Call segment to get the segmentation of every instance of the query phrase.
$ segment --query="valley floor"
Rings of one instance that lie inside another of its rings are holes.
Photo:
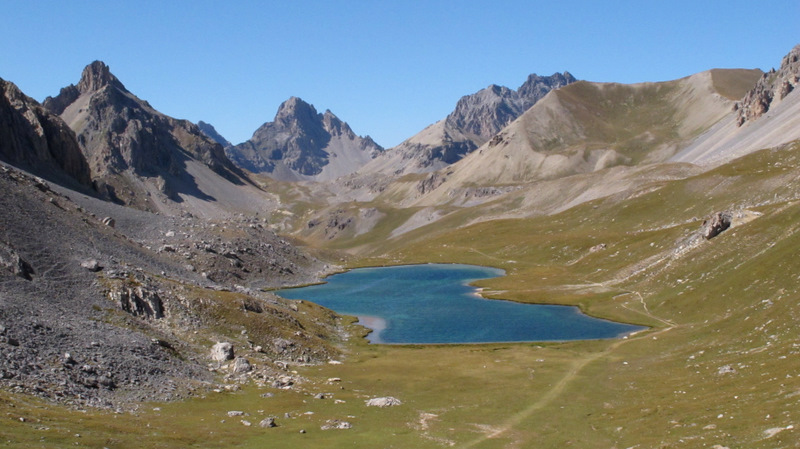
[[[449,262],[490,265],[505,269],[508,276],[477,282],[486,296],[519,301],[574,304],[593,315],[652,327],[619,340],[513,344],[405,346],[368,345],[365,339],[351,337],[339,345],[339,363],[293,364],[287,369],[299,380],[291,390],[249,384],[236,391],[207,392],[204,397],[175,402],[141,404],[135,412],[115,413],[92,409],[78,411],[7,392],[0,393],[0,444],[9,447],[320,447],[427,447],[736,448],[797,447],[800,398],[799,272],[800,224],[800,146],[788,149],[760,152],[700,175],[643,188],[642,194],[596,200],[548,217],[490,221],[410,238],[373,256],[350,260],[350,266],[392,263]],[[733,210],[734,226],[710,241],[698,237],[701,218],[712,211]],[[403,404],[384,408],[366,406],[367,399],[393,396]],[[261,428],[259,422],[273,416],[276,428]],[[350,326],[353,336],[363,335],[363,328]]]

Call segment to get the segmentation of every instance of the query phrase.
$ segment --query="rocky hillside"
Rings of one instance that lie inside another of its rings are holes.
[[[91,183],[91,172],[72,130],[57,116],[52,114],[31,98],[25,95],[12,83],[0,79],[0,160],[23,167],[45,178],[63,182],[71,181],[87,186]]]
[[[315,180],[320,181],[331,180],[353,172],[378,155],[383,149],[368,136],[364,137],[357,136],[348,125],[328,110],[321,114],[311,105],[296,97],[292,97],[281,105],[273,121],[265,123],[255,132],[250,140],[226,150],[229,157],[239,166],[256,173],[263,173],[275,179],[288,181],[303,180]]]
[[[568,71],[543,77],[532,73],[516,91],[505,86],[492,85],[475,93],[461,97],[454,110],[445,118],[433,124],[390,150],[363,169],[363,173],[401,174],[433,171],[456,162],[488,141],[497,133],[532,106],[549,92],[577,81]]]
[[[42,181],[12,167],[0,166],[0,262],[0,386],[11,391],[31,394],[78,406],[123,407],[131,401],[165,400],[202,394],[213,388],[236,388],[239,382],[284,386],[296,381],[286,367],[288,363],[322,362],[336,354],[337,318],[316,306],[285,301],[257,289],[314,281],[326,267],[266,229],[262,220],[249,215],[211,222],[186,213],[183,217],[168,217],[105,202]],[[224,342],[227,350],[220,356],[211,350],[215,342]]]
[[[66,87],[55,97],[48,97],[44,102],[45,107],[62,118],[73,130],[92,171],[93,176],[102,194],[118,202],[156,211],[162,199],[177,203],[183,202],[187,196],[208,200],[213,199],[206,188],[199,183],[211,176],[210,185],[225,182],[241,185],[248,183],[246,176],[226,158],[223,147],[203,134],[197,126],[187,121],[174,119],[159,112],[127,90],[103,62],[95,61],[85,68],[78,84]]]

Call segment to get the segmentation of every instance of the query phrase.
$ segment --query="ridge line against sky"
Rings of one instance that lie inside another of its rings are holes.
[[[309,1],[287,2],[257,1],[226,2],[210,1],[20,1],[0,0],[5,19],[0,35],[5,48],[0,53],[0,77],[12,82],[39,101],[78,81],[82,68],[94,60],[103,60],[130,91],[167,115],[193,121],[205,120],[234,144],[246,141],[261,124],[272,120],[280,104],[293,95],[313,104],[320,113],[329,109],[361,135],[369,135],[385,148],[393,146],[447,115],[461,97],[494,83],[517,89],[532,72],[543,76],[567,70],[580,80],[629,83],[676,79],[713,68],[774,68],[800,39],[800,2],[795,0],[729,1],[614,2],[458,1]]]

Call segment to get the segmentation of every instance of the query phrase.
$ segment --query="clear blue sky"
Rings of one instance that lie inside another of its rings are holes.
[[[516,89],[531,72],[546,75],[567,70],[580,79],[628,83],[674,79],[712,68],[770,68],[779,66],[781,58],[800,41],[800,0],[639,1],[348,1],[90,1],[0,0],[3,21],[0,27],[0,77],[15,83],[27,94],[40,101],[67,85],[77,83],[84,66],[97,59],[106,62],[127,88],[165,114],[179,118],[212,123],[222,135],[236,144],[248,139],[259,125],[273,119],[280,103],[292,96],[301,97],[322,112],[327,108],[349,123],[357,134],[369,134],[380,144],[390,148],[448,114],[460,97],[495,83]]]

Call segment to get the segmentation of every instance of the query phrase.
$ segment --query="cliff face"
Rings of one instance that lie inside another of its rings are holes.
[[[800,81],[800,45],[793,48],[783,59],[779,70],[772,70],[764,74],[753,89],[737,104],[737,123],[740,127],[747,122],[752,121],[762,116],[773,106],[784,99],[789,93],[793,91]]]
[[[178,120],[160,113],[128,91],[103,62],[95,61],[84,69],[80,82],[62,89],[58,96],[46,98],[44,106],[52,112],[60,115],[74,131],[98,183],[110,198],[139,207],[146,207],[145,194],[135,185],[145,178],[155,183],[158,189],[172,200],[179,201],[179,194],[202,195],[186,173],[187,162],[197,161],[229,181],[238,184],[244,183],[244,174],[228,160],[221,145],[209,138],[195,125],[185,120]]]
[[[281,104],[273,121],[265,123],[257,129],[250,140],[226,150],[228,155],[237,165],[257,173],[265,173],[276,179],[285,180],[311,179],[316,180],[326,180],[352,173],[381,152],[382,148],[368,136],[364,137],[357,136],[348,125],[328,110],[321,114],[311,105],[297,97],[293,97]]]
[[[64,121],[57,116],[49,112],[37,102],[24,94],[12,83],[0,79],[0,158],[9,163],[20,166],[46,178],[62,181],[64,175],[83,185],[90,185],[91,175],[88,163],[82,153],[74,134]]]

